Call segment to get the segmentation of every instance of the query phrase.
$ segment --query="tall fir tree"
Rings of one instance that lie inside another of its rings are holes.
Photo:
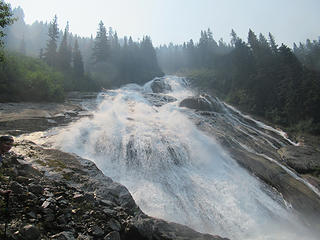
[[[58,54],[58,63],[59,69],[65,72],[69,71],[70,70],[72,54],[72,49],[70,49],[70,45],[68,43],[69,28],[69,24],[67,21],[67,24],[65,28],[62,40],[59,47]]]
[[[84,73],[84,66],[83,62],[82,55],[79,48],[78,40],[76,38],[73,50],[73,55],[72,59],[73,61],[73,65],[74,73],[75,73],[77,77],[83,77]]]
[[[46,50],[44,54],[45,58],[44,58],[46,62],[49,66],[56,67],[57,63],[57,43],[59,36],[59,31],[57,21],[57,16],[55,15],[53,20],[50,24],[48,32],[49,40],[48,39]]]
[[[93,51],[93,55],[92,55],[94,63],[98,63],[105,62],[108,60],[109,56],[109,43],[107,35],[106,29],[103,22],[101,21],[100,20],[99,27],[94,43]]]

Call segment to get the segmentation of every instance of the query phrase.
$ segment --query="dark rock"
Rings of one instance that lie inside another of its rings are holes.
[[[286,164],[300,173],[314,173],[318,171],[319,176],[320,174],[320,152],[311,147],[307,146],[285,146],[278,151],[282,159]]]
[[[191,109],[195,109],[195,110],[208,112],[209,111],[217,112],[222,113],[224,112],[223,107],[220,102],[216,99],[205,94],[203,94],[197,97],[189,97],[181,101],[179,105],[181,107],[186,107]]]
[[[60,224],[66,224],[67,223],[67,219],[65,215],[61,214],[63,215],[61,215],[57,218],[57,222]]]
[[[177,99],[171,96],[169,96],[164,94],[156,93],[158,94],[152,93],[150,94],[146,94],[143,96],[153,104],[151,105],[157,106],[155,107],[160,107],[168,103],[177,101]]]
[[[28,215],[27,216],[34,219],[36,218],[36,214],[34,212],[30,212],[26,214]]]
[[[166,83],[165,82],[163,78],[158,78],[160,79],[155,79],[151,84],[151,88],[154,93],[167,93],[168,91],[172,91],[172,89],[170,85]]]
[[[23,176],[17,176],[16,181],[20,183],[21,184],[26,185],[32,182],[34,180],[32,178],[28,178]]]
[[[81,234],[79,234],[77,238],[77,240],[92,240],[93,238],[93,237]]]
[[[13,181],[13,183],[12,181],[9,187],[13,192],[15,194],[26,194],[27,192],[27,191],[26,187],[25,187],[17,182]]]
[[[113,219],[110,219],[108,223],[108,227],[115,231],[120,231],[121,229],[121,224],[116,220],[112,218]]]
[[[37,184],[31,184],[28,186],[28,190],[33,193],[36,194],[42,194],[44,190],[42,186]]]
[[[114,231],[112,232],[111,232],[104,237],[104,240],[121,240],[119,232]]]
[[[104,235],[104,231],[98,226],[92,226],[94,227],[90,228],[88,232],[92,235],[96,237],[102,237]]]
[[[61,232],[50,237],[50,240],[75,240],[75,238],[72,232],[66,231],[62,232]]]
[[[24,226],[19,232],[21,239],[26,240],[36,240],[40,239],[40,231],[34,226],[29,224],[29,225]]]

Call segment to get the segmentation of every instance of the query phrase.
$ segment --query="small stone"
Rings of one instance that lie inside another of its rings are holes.
[[[74,201],[77,202],[82,202],[84,200],[84,196],[81,194],[75,194],[73,198]]]
[[[47,208],[50,204],[50,201],[47,201],[47,200],[43,202],[42,206],[43,208]]]
[[[33,193],[36,194],[42,194],[44,190],[42,186],[40,185],[35,184],[31,184],[28,186],[28,190]]]
[[[115,231],[112,231],[114,232],[111,232],[104,237],[104,240],[121,240],[119,232]]]

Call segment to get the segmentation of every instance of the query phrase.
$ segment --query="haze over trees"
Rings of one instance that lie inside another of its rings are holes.
[[[247,43],[238,37],[235,31],[231,30],[231,41],[227,44],[221,39],[217,42],[213,37],[212,30],[201,31],[201,36],[197,44],[192,40],[181,45],[160,46],[157,50],[160,65],[166,73],[178,73],[189,76],[195,86],[201,89],[214,92],[224,99],[246,111],[263,117],[277,124],[292,126],[318,134],[320,133],[320,84],[320,40],[307,40],[305,44],[300,43],[299,47],[295,44],[293,50],[284,44],[278,46],[271,32],[267,38],[263,34],[256,35],[250,28]]]
[[[82,91],[94,91],[102,88],[115,88],[127,83],[135,83],[142,84],[157,76],[163,76],[162,72],[187,75],[198,88],[214,92],[227,101],[246,111],[266,118],[274,123],[310,131],[310,132],[320,134],[320,114],[318,110],[320,105],[320,40],[311,40],[307,39],[305,43],[294,44],[293,49],[283,44],[278,44],[271,33],[267,36],[249,31],[247,40],[242,40],[232,29],[229,44],[222,39],[216,40],[211,29],[201,31],[200,38],[197,42],[192,39],[180,45],[164,45],[154,49],[150,36],[144,36],[140,41],[135,41],[130,37],[119,38],[117,32],[110,27],[108,29],[102,21],[98,22],[96,35],[89,38],[80,37],[69,32],[69,23],[63,29],[58,26],[58,17],[54,16],[51,22],[35,22],[29,25],[24,22],[24,12],[20,7],[12,10],[1,0],[0,35],[0,44],[5,46],[5,51],[1,50],[1,56],[5,55],[5,61],[1,63],[0,72],[0,101],[21,101],[25,100],[44,101],[58,101],[63,100],[65,92],[77,90]]]
[[[142,41],[135,42],[130,38],[119,39],[116,32],[111,27],[107,30],[102,20],[98,26],[98,30],[95,38],[85,38],[69,33],[69,23],[62,31],[59,27],[57,15],[50,23],[36,22],[31,25],[25,24],[23,11],[20,7],[12,10],[12,14],[16,19],[14,25],[4,27],[4,40],[6,59],[0,71],[2,78],[1,101],[41,100],[45,101],[62,100],[65,91],[91,91],[103,88],[115,88],[127,83],[137,83],[142,84],[157,76],[163,75],[158,65],[156,55],[150,37],[144,36]],[[35,67],[30,69],[34,74],[27,74],[29,70],[25,68],[26,63]],[[18,92],[18,84],[23,90]],[[48,89],[46,94],[39,93]]]

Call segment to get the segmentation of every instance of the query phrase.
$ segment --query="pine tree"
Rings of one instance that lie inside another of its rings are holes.
[[[92,58],[93,56],[94,63],[105,62],[108,60],[109,56],[109,43],[107,35],[106,29],[102,21],[100,21],[99,26],[99,27],[95,40],[94,44],[93,53]]]
[[[69,70],[70,68],[72,53],[70,47],[70,46],[68,43],[69,27],[69,23],[67,22],[64,33],[63,38],[60,45],[58,53],[58,63],[59,69],[65,72]]]
[[[273,36],[269,31],[269,42],[271,49],[274,54],[277,54],[278,52],[278,45],[277,45]]]
[[[76,38],[73,50],[73,64],[74,74],[75,72],[76,76],[81,77],[84,75],[84,66],[82,56],[79,48],[78,41]]]
[[[46,60],[47,64],[54,67],[57,63],[57,43],[59,36],[59,31],[57,23],[57,17],[56,14],[53,20],[50,24],[48,32],[49,39],[47,43],[46,52],[44,53],[45,57],[45,62]]]

